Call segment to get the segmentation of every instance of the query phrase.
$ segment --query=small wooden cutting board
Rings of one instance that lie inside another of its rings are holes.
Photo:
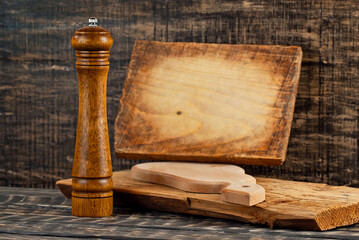
[[[297,90],[302,56],[301,48],[293,46],[270,46],[246,45],[190,43],[175,43],[144,41],[137,41],[134,47],[126,80],[123,87],[115,127],[115,150],[118,157],[129,159],[188,161],[259,165],[279,165],[284,162],[289,137]]]
[[[255,178],[245,173],[244,169],[234,165],[222,164],[188,163],[182,162],[151,162],[134,165],[131,170],[131,177],[137,180],[160,184],[177,188],[184,191],[198,193],[221,193],[221,199],[226,202],[250,206],[257,204],[265,200],[265,192],[264,188],[257,184]]]

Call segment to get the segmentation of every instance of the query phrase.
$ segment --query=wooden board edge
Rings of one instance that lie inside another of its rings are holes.
[[[136,160],[164,161],[175,161],[194,162],[211,163],[234,164],[252,165],[271,166],[278,166],[283,164],[285,158],[271,157],[259,157],[255,156],[251,157],[222,156],[209,156],[187,155],[160,154],[146,153],[134,153],[123,150],[117,148],[115,151],[117,158],[121,159]],[[193,161],[194,158],[197,161]]]
[[[56,185],[64,196],[69,199],[71,199],[72,193],[72,179],[61,179],[63,180],[58,180],[56,183]]]
[[[302,230],[321,231],[316,222],[315,219],[305,218],[294,218],[290,216],[287,217],[281,216],[281,218],[271,219],[268,221],[262,221],[264,220],[254,218],[250,220],[241,216],[240,214],[233,214],[233,212],[221,212],[214,209],[208,210],[200,207],[196,204],[193,204],[198,200],[196,199],[188,197],[186,200],[182,199],[169,199],[164,197],[143,195],[120,192],[115,192],[114,198],[116,202],[116,206],[122,206],[161,211],[172,213],[188,214],[207,217],[238,221],[244,223],[254,224],[260,226],[267,226],[271,228],[285,228]],[[297,223],[300,219],[300,224]]]
[[[348,226],[359,222],[359,202],[356,202],[356,203],[344,206],[340,206],[328,209],[320,212],[316,214],[315,219],[321,231],[329,230],[337,227]],[[350,217],[342,218],[343,214],[345,216],[352,216]]]
[[[239,205],[236,211],[231,208],[225,207],[221,208],[216,206],[214,207],[213,203],[209,201],[203,199],[195,198],[190,197],[189,202],[192,209],[200,211],[216,213],[214,214],[219,215],[229,216],[226,219],[238,220],[242,222],[249,223],[257,225],[265,225],[271,228],[282,228],[304,230],[321,231],[315,219],[301,216],[297,216],[288,214],[281,212],[276,212],[268,210],[258,206],[254,206],[250,207],[246,206],[241,206]],[[262,212],[262,214],[257,214],[258,210]]]
[[[289,49],[294,48],[299,50],[297,51],[301,51],[302,48],[300,46],[290,45],[269,44],[240,44],[222,43],[194,42],[183,42],[173,41],[169,42],[165,41],[147,40],[135,40],[133,45],[144,45],[146,46],[150,44],[170,45],[197,45],[208,46],[212,45],[217,46],[215,45],[230,46],[238,46],[247,47],[264,46],[269,48],[272,47],[279,47],[285,49]]]
[[[290,77],[288,76],[294,75],[294,77],[292,77],[294,83],[293,86],[294,94],[292,94],[291,99],[287,101],[287,104],[291,103],[292,105],[289,107],[290,113],[287,117],[288,119],[286,122],[286,129],[284,132],[284,136],[283,142],[284,146],[282,146],[282,151],[280,155],[283,162],[281,163],[284,163],[286,156],[286,155],[288,148],[289,141],[291,130],[293,119],[295,109],[295,105],[297,97],[297,92],[298,92],[300,76],[301,68],[301,64],[303,56],[303,52],[301,47],[296,46],[292,46],[292,47],[297,49],[297,51],[287,76],[285,82]]]

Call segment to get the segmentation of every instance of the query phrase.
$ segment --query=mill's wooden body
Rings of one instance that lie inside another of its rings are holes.
[[[77,60],[76,63],[76,68],[78,72],[79,88],[79,105],[78,122],[73,169],[72,192],[72,214],[76,216],[96,217],[100,217],[112,215],[113,207],[113,189],[111,158],[108,133],[106,103],[106,94],[107,76],[109,68],[109,51],[113,43],[112,35],[106,29],[96,26],[88,26],[80,29],[76,31],[72,39],[72,44],[76,51]]]

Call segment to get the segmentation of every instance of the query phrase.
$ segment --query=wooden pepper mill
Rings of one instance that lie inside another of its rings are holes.
[[[96,25],[98,19],[94,18],[89,18],[90,25],[77,30],[72,38],[72,45],[76,51],[77,60],[76,67],[78,73],[79,85],[79,106],[76,142],[72,175],[73,175],[72,186],[72,213],[74,216],[87,217],[102,217],[112,215],[113,209],[113,190],[111,156],[110,152],[108,132],[106,104],[106,96],[107,76],[109,68],[109,52],[113,43],[113,39],[109,31]]]

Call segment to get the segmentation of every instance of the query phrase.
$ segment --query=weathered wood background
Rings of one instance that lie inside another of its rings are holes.
[[[75,68],[75,55],[70,42],[75,29],[86,24],[88,17],[97,16],[100,25],[110,30],[114,38],[114,45],[110,56],[111,65],[108,84],[108,117],[114,169],[127,168],[134,162],[116,159],[113,149],[114,124],[123,83],[135,39],[147,40],[247,44],[273,44],[302,46],[304,54],[296,107],[286,163],[280,167],[245,167],[248,173],[290,179],[342,185],[359,186],[359,78],[358,74],[359,60],[359,2],[355,0],[273,0],[199,1],[106,0],[79,1],[9,0],[0,0],[0,185],[49,188],[54,188],[56,180],[70,177],[74,152],[78,102],[78,87]]]

